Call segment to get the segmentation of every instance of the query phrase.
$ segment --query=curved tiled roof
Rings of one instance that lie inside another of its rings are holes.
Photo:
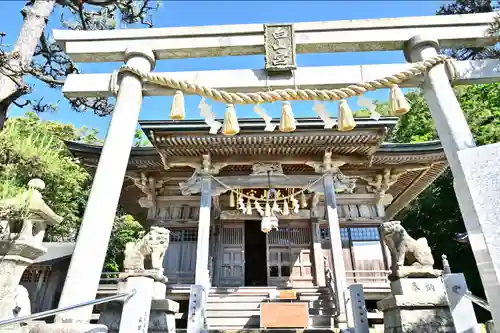
[[[412,200],[441,174],[448,167],[440,141],[434,141],[410,144],[388,143],[383,142],[397,122],[397,118],[390,117],[378,120],[356,119],[357,126],[354,131],[344,132],[324,128],[323,122],[315,118],[298,118],[297,130],[293,133],[263,132],[264,122],[259,119],[240,119],[239,123],[241,131],[237,136],[208,135],[208,126],[202,121],[143,121],[139,124],[154,146],[150,147],[134,147],[131,152],[127,172],[159,172],[189,177],[194,169],[188,166],[177,166],[164,171],[159,151],[171,161],[199,160],[202,154],[210,153],[214,161],[226,161],[230,159],[232,163],[221,170],[221,175],[242,174],[249,174],[251,170],[251,163],[238,163],[238,161],[258,160],[260,158],[270,158],[276,160],[291,158],[320,161],[325,151],[330,151],[335,155],[347,156],[355,159],[340,168],[346,174],[370,176],[387,167],[405,168],[410,170],[400,177],[396,183],[392,185],[389,191],[394,198],[393,203],[386,208],[387,217],[391,218]],[[68,142],[67,146],[85,166],[95,167],[101,152],[101,147],[72,142]],[[291,174],[311,174],[315,171],[303,163],[288,163],[283,165],[284,172]]]

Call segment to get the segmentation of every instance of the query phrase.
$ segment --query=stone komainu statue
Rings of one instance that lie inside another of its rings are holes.
[[[139,240],[135,242],[130,242],[126,244],[124,255],[124,268],[125,272],[129,272],[149,270],[157,271],[159,276],[163,274],[163,258],[169,244],[170,235],[170,231],[165,228],[153,226],[148,233]]]
[[[405,264],[405,258],[408,266],[412,266],[416,268],[433,269],[434,261],[430,248],[427,242],[426,238],[420,238],[416,240],[409,235],[400,223],[400,221],[389,221],[381,224],[380,227],[381,234],[385,243],[388,247],[390,252],[392,265],[391,269],[394,274]]]

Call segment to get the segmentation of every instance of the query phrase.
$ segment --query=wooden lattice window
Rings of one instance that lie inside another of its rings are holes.
[[[176,230],[171,230],[170,235],[170,242],[176,243],[181,242],[196,242],[197,240],[197,229],[195,228],[186,228],[188,229]]]
[[[51,270],[50,266],[31,266],[26,268],[22,275],[20,282],[25,282],[38,283],[40,279],[44,282],[48,281],[48,280],[50,276]]]

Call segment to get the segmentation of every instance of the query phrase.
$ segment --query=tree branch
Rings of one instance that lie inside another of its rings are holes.
[[[69,74],[80,73],[75,63],[66,55],[62,49],[45,35],[45,31],[42,31],[29,65],[25,64],[15,69],[8,64],[18,55],[5,52],[0,49],[0,73],[14,80],[18,87],[17,92],[0,106],[0,124],[9,104],[13,104],[19,107],[30,107],[37,112],[45,112],[55,108],[54,104],[45,104],[43,98],[38,100],[30,97],[18,100],[23,96],[31,92],[31,87],[23,83],[22,76],[30,75],[52,88],[60,88]],[[148,27],[153,27],[150,11],[159,9],[160,1],[139,0],[56,0],[58,4],[66,9],[72,16],[61,15],[61,26],[74,30],[111,30],[115,28],[119,16],[125,24],[140,23]],[[113,110],[114,106],[111,99],[103,98],[81,98],[69,99],[71,108],[79,112],[85,112],[91,110],[99,116],[109,115]],[[31,0],[31,5],[42,3],[47,0]],[[0,41],[6,33],[0,32]]]
[[[52,87],[65,85],[64,84],[64,80],[58,80],[48,75],[45,75],[40,71],[35,68],[31,67],[25,69],[25,73],[33,76]]]

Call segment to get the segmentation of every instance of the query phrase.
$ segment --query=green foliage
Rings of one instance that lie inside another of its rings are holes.
[[[28,182],[34,178],[40,178],[45,182],[46,187],[42,194],[48,206],[52,208],[56,214],[61,215],[64,219],[62,223],[47,230],[46,241],[74,241],[83,215],[88,196],[91,177],[85,169],[68,151],[63,141],[77,141],[89,144],[103,144],[99,138],[97,130],[85,128],[76,128],[72,125],[48,121],[42,121],[35,113],[27,113],[25,117],[19,118],[12,118],[7,121],[4,130],[0,132],[0,200],[13,197],[26,191]],[[125,243],[137,239],[140,235],[142,228],[130,215],[117,216],[106,258],[105,269],[115,271],[121,268]],[[0,212],[0,216],[7,214],[9,217],[17,212],[4,209]],[[144,142],[136,140],[140,145]]]
[[[378,101],[374,101],[375,104],[376,102],[376,112],[377,112],[382,116],[390,116],[390,110],[389,106],[387,102],[379,103]],[[353,112],[354,117],[359,118],[370,117],[370,112],[365,107]]]
[[[119,272],[123,270],[124,251],[126,243],[134,241],[138,239],[144,235],[144,228],[130,215],[123,215],[120,217],[115,219],[110,241],[107,252],[106,257],[104,270],[108,272]]]
[[[447,171],[440,177],[400,214],[398,218],[402,221],[406,229],[415,237],[427,237],[429,244],[433,251],[436,263],[441,263],[440,254],[447,254],[453,272],[464,272],[470,289],[477,296],[484,297],[484,293],[474,257],[468,245],[463,245],[454,241],[453,237],[456,232],[464,232],[465,228],[453,187],[453,178],[451,172]],[[500,142],[500,83],[492,84],[467,86],[454,89],[478,145]],[[402,117],[391,135],[391,142],[417,142],[438,139],[429,110],[422,95],[419,91],[412,91],[407,96],[412,106],[411,111]],[[490,315],[478,308],[478,315],[483,322]]]
[[[34,178],[40,178],[45,182],[46,188],[43,192],[46,203],[58,214],[64,217],[64,223],[50,228],[47,233],[47,240],[65,240],[72,239],[78,227],[86,199],[88,190],[89,176],[85,169],[69,154],[61,140],[75,140],[79,139],[74,130],[73,126],[51,122],[42,122],[34,113],[30,113],[24,118],[14,118],[7,121],[5,129],[0,134],[0,184],[3,198],[25,191],[28,181]]]
[[[135,147],[139,147],[150,146],[150,143],[148,139],[140,129],[136,129],[136,130],[134,134],[134,145]]]
[[[388,141],[410,143],[419,142],[423,142],[437,139],[437,133],[425,99],[419,90],[413,90],[405,95],[411,107],[410,112],[400,118],[395,128],[392,132]]]

